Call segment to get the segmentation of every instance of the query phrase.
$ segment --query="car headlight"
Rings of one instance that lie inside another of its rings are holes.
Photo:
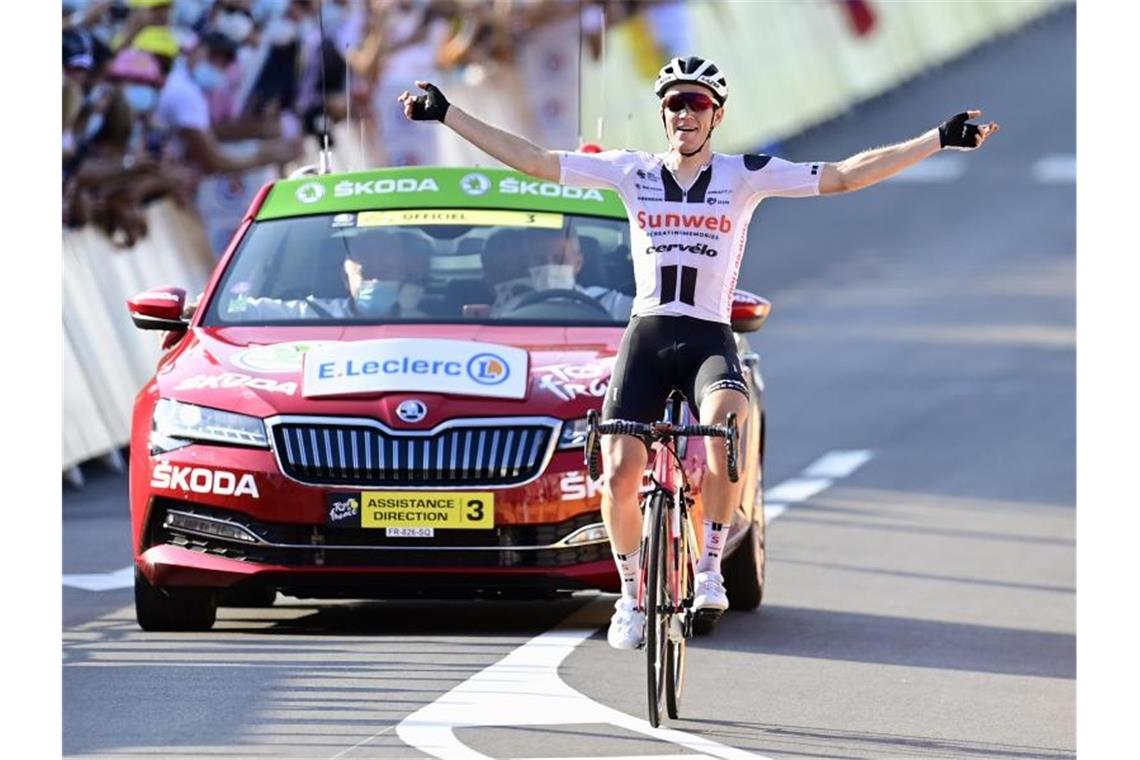
[[[268,448],[268,439],[264,423],[260,418],[196,405],[169,399],[159,399],[154,409],[150,447],[152,454],[174,450],[193,442],[213,442],[235,445]]]
[[[562,425],[562,429],[558,446],[559,450],[578,448],[583,448],[587,432],[587,422],[585,417],[577,420],[564,421]]]

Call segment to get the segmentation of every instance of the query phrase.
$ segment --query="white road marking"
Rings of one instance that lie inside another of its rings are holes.
[[[831,486],[834,481],[830,478],[792,478],[766,491],[765,498],[780,503],[798,503],[806,500]]]
[[[941,152],[889,178],[887,182],[934,183],[955,181],[964,174],[966,166],[964,158]]]
[[[826,454],[807,467],[802,474],[808,477],[835,478],[847,477],[875,456],[872,451],[864,450],[836,450]]]
[[[684,760],[711,760],[710,756],[698,754],[688,754],[680,755],[674,752],[673,754],[649,755],[607,756],[592,756],[576,758],[558,758],[553,760],[677,760],[682,757]],[[519,758],[515,760],[552,760],[551,758]]]
[[[1052,154],[1043,157],[1034,163],[1032,167],[1032,173],[1035,180],[1042,183],[1055,184],[1067,184],[1076,182],[1076,156],[1071,154]]]
[[[63,585],[75,588],[91,591],[102,591],[133,587],[133,565],[110,572],[86,574],[63,574]]]
[[[595,702],[565,683],[558,674],[558,666],[580,644],[591,637],[605,621],[612,607],[612,600],[607,597],[590,602],[554,628],[534,638],[499,661],[403,719],[397,726],[397,734],[402,741],[420,751],[443,760],[493,760],[462,743],[455,734],[456,729],[473,727],[608,724],[683,747],[705,756],[727,760],[771,760],[763,756],[717,743],[709,739],[673,729],[651,727],[647,721]]]

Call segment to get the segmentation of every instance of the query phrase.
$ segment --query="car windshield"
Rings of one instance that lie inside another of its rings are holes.
[[[287,218],[256,222],[245,237],[213,295],[203,322],[207,325],[298,324],[361,324],[468,321],[521,324],[626,324],[632,307],[633,277],[627,221],[621,219],[511,210],[418,209],[373,211]]]

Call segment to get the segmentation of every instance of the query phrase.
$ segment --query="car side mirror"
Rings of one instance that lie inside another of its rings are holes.
[[[731,315],[731,326],[733,331],[740,333],[753,332],[759,330],[766,321],[772,309],[772,305],[767,299],[746,291],[736,290],[734,294]]]
[[[160,330],[184,332],[190,322],[183,317],[186,295],[185,289],[174,287],[162,287],[140,293],[128,300],[127,305],[132,320],[137,328],[145,330]]]

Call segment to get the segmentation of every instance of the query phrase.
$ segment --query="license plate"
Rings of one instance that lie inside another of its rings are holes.
[[[365,492],[330,494],[327,501],[329,524],[335,526],[386,529],[494,529],[494,496],[493,492],[363,491]]]
[[[434,537],[434,528],[406,528],[390,527],[385,529],[385,533],[386,537],[395,538],[430,538]]]

